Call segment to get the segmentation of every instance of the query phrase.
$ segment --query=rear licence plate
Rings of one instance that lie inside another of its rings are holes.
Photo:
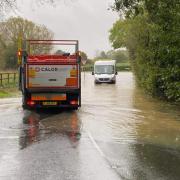
[[[43,102],[43,105],[48,106],[52,106],[57,105],[57,102]]]

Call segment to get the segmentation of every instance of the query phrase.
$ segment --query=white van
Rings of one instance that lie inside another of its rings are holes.
[[[96,84],[99,83],[111,83],[115,84],[116,82],[116,74],[117,76],[116,67],[116,62],[115,60],[111,60],[105,61],[105,60],[103,61],[96,61],[94,65],[94,72],[92,72],[92,76],[93,74],[95,78],[94,81]]]

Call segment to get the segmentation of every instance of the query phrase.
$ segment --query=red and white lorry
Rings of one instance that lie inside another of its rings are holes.
[[[77,40],[26,40],[26,48],[18,51],[19,67],[19,87],[22,92],[22,104],[23,108],[30,108],[57,107],[61,108],[65,107],[73,109],[78,109],[81,105],[81,58],[78,47],[79,47]],[[68,53],[60,54],[31,54],[31,46],[33,45],[43,46],[46,45],[50,46],[59,45],[74,46],[75,50],[73,54]]]

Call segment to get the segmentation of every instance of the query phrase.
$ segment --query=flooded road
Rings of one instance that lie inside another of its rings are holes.
[[[134,78],[132,72],[120,72],[117,77],[117,84],[105,84],[95,85],[93,81],[93,77],[90,73],[82,74],[82,107],[77,111],[62,111],[56,110],[36,111],[29,111],[21,109],[21,98],[0,99],[0,180],[37,180],[44,180],[48,179],[56,180],[114,180],[118,179],[127,180],[180,180],[180,114],[178,106],[161,101],[156,100],[143,93],[135,84]]]

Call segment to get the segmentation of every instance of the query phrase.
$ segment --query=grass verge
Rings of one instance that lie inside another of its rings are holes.
[[[21,93],[18,89],[17,87],[11,87],[9,88],[0,88],[0,98],[16,97],[20,96],[21,94]]]

